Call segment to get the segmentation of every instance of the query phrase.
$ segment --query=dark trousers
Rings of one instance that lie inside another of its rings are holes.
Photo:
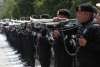
[[[99,63],[94,60],[95,61],[86,60],[88,61],[78,62],[78,63],[77,67],[100,67],[100,63]]]
[[[54,56],[54,66],[57,67],[72,67],[72,61],[73,57],[68,55],[67,53],[56,53],[55,51]]]
[[[50,63],[51,55],[51,49],[46,49],[48,50],[39,50],[39,58],[41,66],[42,67],[50,67]]]

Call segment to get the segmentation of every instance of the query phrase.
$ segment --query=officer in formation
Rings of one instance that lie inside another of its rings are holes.
[[[54,58],[54,67],[71,67],[73,66],[72,63],[74,61],[78,63],[74,63],[76,67],[100,67],[100,33],[100,25],[94,19],[94,9],[92,5],[87,3],[82,3],[84,4],[77,5],[76,8],[78,24],[75,28],[74,25],[69,23],[70,24],[66,23],[67,27],[68,25],[69,30],[63,31],[63,34],[59,29],[55,30],[54,30],[53,34],[53,38],[54,38],[53,42]],[[29,24],[25,23],[24,27],[22,24],[20,27],[11,27],[6,29],[6,32],[7,38],[12,47],[20,54],[20,57],[19,57],[23,62],[26,61],[26,65],[31,65],[31,67],[35,67],[35,60],[34,55],[35,57],[35,52],[37,51],[35,45],[36,47],[38,43],[38,45],[38,49],[39,51],[38,56],[39,54],[39,59],[41,66],[42,67],[50,67],[51,49],[51,45],[48,40],[48,35],[47,37],[48,32],[47,28],[44,26],[40,28],[39,28],[38,32],[35,28],[33,24]],[[65,9],[61,9],[57,11],[57,17],[53,17],[54,21],[57,21],[61,19],[59,18],[64,18],[68,19],[70,18],[70,14],[69,10]],[[73,50],[73,45],[71,45],[70,40],[72,36],[72,35],[76,35],[75,40],[76,45],[74,49]],[[51,17],[48,15],[49,18],[46,18],[47,15],[41,15],[41,19],[48,19]],[[99,12],[97,14],[97,19],[96,17],[97,21],[99,17]],[[36,39],[35,36],[37,36],[37,43],[35,43]],[[35,30],[38,34],[34,35]],[[72,53],[74,53],[74,58],[72,54]],[[62,26],[62,23],[61,24]]]
[[[36,50],[35,45],[35,39],[33,34],[34,30],[33,32],[31,27],[30,25],[27,29],[27,36],[28,34],[26,41],[27,39],[27,48],[26,46],[27,53],[27,57],[31,64],[31,67],[35,67],[35,54]]]
[[[70,29],[71,34],[74,33],[76,34],[76,38],[74,39],[76,39],[76,43],[75,56],[76,60],[74,61],[78,62],[74,64],[77,64],[74,66],[79,67],[98,67],[100,66],[99,62],[100,64],[100,36],[99,38],[100,34],[100,26],[94,19],[94,9],[92,5],[87,3],[82,3],[84,4],[77,5],[76,9],[77,15],[78,25],[79,23],[78,28],[77,26],[73,32],[73,29]],[[58,41],[56,40],[57,38],[62,39],[58,37],[61,35],[60,34],[57,30],[55,33],[54,31],[54,37],[56,37],[56,39],[54,40]],[[66,33],[68,36],[69,38],[68,32],[66,31],[67,33]],[[58,42],[57,47],[59,44]],[[98,14],[97,15],[98,17]]]
[[[48,34],[47,36],[48,32],[48,31],[46,27],[41,27],[41,29],[39,31],[37,36],[38,42],[39,55],[39,59],[41,66],[42,67],[50,67],[51,51],[51,45],[48,40]],[[47,14],[42,14],[41,16],[40,14],[40,19],[50,19],[50,16]]]
[[[54,36],[54,41],[53,45],[54,53],[54,63],[55,67],[71,67],[72,65],[72,63],[73,57],[69,54],[70,53],[74,51],[73,50],[73,49],[69,43],[66,43],[65,45],[63,36],[65,36],[65,32],[63,35],[62,32],[63,31],[55,30],[53,34]],[[61,18],[69,19],[70,17],[70,13],[68,9],[61,9],[57,11],[57,17],[52,18],[55,20],[53,21],[59,21],[60,17]],[[69,52],[68,54],[66,50],[66,49],[69,48],[68,49]],[[64,47],[66,46],[68,47],[67,48],[66,48]],[[71,35],[70,33],[69,37]],[[68,34],[68,33],[67,32],[67,34]],[[69,40],[68,39],[68,41],[69,41]]]
[[[78,5],[76,8],[76,9],[78,21],[80,25],[78,28],[77,33],[77,38],[78,38],[77,40],[78,44],[77,42],[77,47],[78,47],[76,55],[77,61],[78,62],[77,67],[100,67],[100,63],[99,65],[100,61],[100,36],[99,38],[100,34],[100,25],[98,24],[97,23],[94,19],[93,17],[94,11],[93,7],[92,5],[87,3],[85,3]]]
[[[76,9],[78,22],[79,26],[75,28],[75,30],[72,29],[70,30],[70,34],[75,33],[76,35],[76,46],[77,48],[75,50],[75,56],[76,60],[74,61],[78,62],[74,64],[77,64],[74,66],[79,67],[98,67],[100,66],[99,61],[100,63],[100,57],[99,59],[100,53],[100,48],[99,50],[100,46],[100,36],[99,38],[100,34],[100,25],[98,24],[97,23],[94,19],[94,9],[92,5],[87,3],[84,3],[79,5],[76,7]],[[57,38],[58,38],[62,40],[59,40],[59,41],[63,40],[63,39],[59,38],[60,36],[61,34],[57,31],[55,32],[54,30],[54,37],[56,37],[55,39],[57,42]],[[66,33],[68,36],[69,38],[68,32],[66,31],[67,33]],[[62,43],[57,43],[57,46],[60,44]],[[56,42],[54,42],[54,46],[55,44]],[[61,48],[61,47],[62,46],[58,47]],[[57,64],[58,66],[57,62],[55,65]],[[65,58],[64,59],[65,61]],[[61,64],[61,61],[60,62]]]

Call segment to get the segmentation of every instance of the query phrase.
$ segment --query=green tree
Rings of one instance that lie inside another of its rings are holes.
[[[16,3],[13,5],[12,14],[12,18],[15,19],[20,19],[20,15],[17,4]]]
[[[33,7],[34,3],[33,5],[33,0],[17,0],[19,1],[16,0],[16,1],[18,8],[20,16],[21,17],[27,17],[33,14],[34,14],[34,5]]]
[[[0,18],[11,18],[12,4],[13,6],[14,0],[5,0],[4,3],[2,10],[2,12],[0,14]]]
[[[17,19],[21,17],[28,17],[33,14],[37,14],[38,16],[45,13],[49,14],[51,17],[52,19],[55,15],[56,17],[57,10],[64,8],[70,10],[71,14],[71,18],[76,18],[76,14],[75,11],[76,5],[83,3],[90,3],[95,6],[97,5],[95,4],[99,2],[99,0],[87,0],[89,1],[85,0],[4,0],[4,4],[2,10],[2,12],[0,14],[0,18],[7,18],[5,17],[10,18],[17,18]]]
[[[52,17],[56,16],[57,10],[62,9],[60,8],[65,8],[70,9],[70,8],[72,4],[72,0],[66,0],[68,1],[64,0],[56,0],[58,1],[54,0],[35,0],[34,3],[35,8],[35,12],[39,15],[45,13],[47,13]]]

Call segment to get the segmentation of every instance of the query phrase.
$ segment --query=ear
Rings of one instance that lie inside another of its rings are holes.
[[[91,14],[87,12],[86,15],[87,16],[89,16]]]
[[[88,11],[86,14],[87,17],[90,17],[91,15],[90,11],[89,13]]]

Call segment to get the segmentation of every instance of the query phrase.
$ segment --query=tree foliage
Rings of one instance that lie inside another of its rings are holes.
[[[14,0],[5,0],[4,3],[2,10],[2,12],[0,14],[0,18],[11,18],[12,4],[13,6]]]
[[[70,9],[71,14],[71,18],[75,18],[76,17],[75,10],[76,5],[83,3],[90,3],[95,6],[97,5],[94,5],[100,1],[98,0],[87,0],[89,1],[85,0],[4,0],[4,4],[2,10],[2,12],[0,14],[0,18],[15,18],[19,19],[21,17],[28,17],[33,14],[35,14],[39,16],[39,15],[44,14],[45,14],[45,13],[50,15],[52,19],[55,15],[56,17],[57,10],[64,8],[68,9],[69,11]]]
[[[16,6],[15,4],[16,7],[12,10],[15,11],[16,11],[17,8],[17,12],[20,17],[25,17],[29,16],[34,13],[34,11],[33,0],[16,0],[15,3],[16,1]],[[14,15],[14,12],[13,13]]]

